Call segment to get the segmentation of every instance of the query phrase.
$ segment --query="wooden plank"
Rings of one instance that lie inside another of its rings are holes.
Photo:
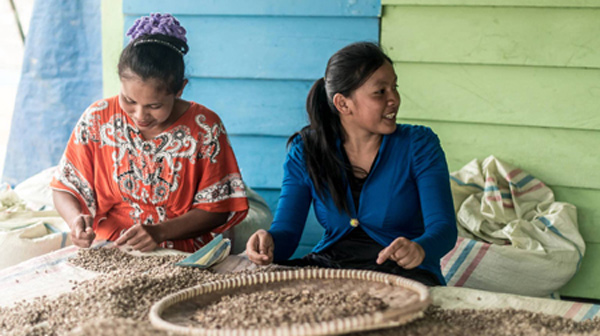
[[[590,9],[483,7],[401,7],[389,6],[384,9],[382,23],[381,42],[395,61],[418,62],[518,65],[600,68],[600,9]]]
[[[552,7],[575,8],[600,8],[600,3],[596,0],[492,0],[494,1],[486,0],[382,0],[382,5],[411,6],[415,5],[420,6],[475,6],[498,7]]]
[[[118,94],[120,86],[120,81],[118,75],[117,68],[119,59],[123,46],[122,42],[123,22],[123,16],[120,10],[122,7],[122,0],[107,0],[101,1],[102,33],[102,50],[103,96],[108,97]]]
[[[180,16],[181,23],[188,31],[188,42],[191,47],[186,59],[189,77],[240,78],[288,79],[313,81],[323,76],[327,61],[334,52],[355,41],[377,41],[379,34],[379,20],[375,18],[322,17],[234,17],[212,16]],[[125,16],[125,27],[130,27],[137,17]]]
[[[420,124],[429,126],[438,134],[445,152],[451,171],[457,170],[475,158],[482,160],[491,155],[495,155],[499,159],[518,167],[538,178],[549,185],[584,188],[585,189],[600,189],[600,156],[591,153],[593,148],[600,148],[600,131],[587,131],[506,126],[478,124],[449,123],[445,122],[414,120],[406,121],[401,119],[401,122]]]
[[[257,80],[202,78],[192,77],[184,93],[184,98],[197,101],[216,112],[222,119],[229,134],[244,135],[248,134],[289,136],[309,123],[305,109],[305,101],[309,90],[312,85],[312,81]]]
[[[600,244],[595,243],[586,245],[586,252],[579,271],[569,283],[559,290],[560,295],[567,296],[587,298],[600,299],[600,286],[598,286],[598,279],[600,279],[600,263],[597,261],[600,260]]]
[[[586,243],[600,243],[600,190],[596,189],[585,189],[558,187],[550,186],[554,192],[556,201],[571,203],[577,207],[579,230]]]
[[[287,138],[283,137],[253,136],[246,136],[230,135],[229,138],[235,153],[244,181],[253,188],[257,188],[276,189],[281,187],[283,175],[283,165],[287,152],[286,144]]]
[[[319,0],[195,0],[181,0],[170,2],[159,0],[124,0],[123,13],[132,14],[144,14],[152,12],[167,12],[176,15],[218,15],[293,16],[360,16],[379,17],[381,8],[380,0],[329,0],[325,1]]]
[[[575,69],[520,67],[474,66],[437,64],[395,63],[402,103],[400,114],[403,118],[517,125],[600,130],[600,115],[597,111],[597,103],[600,98],[600,70],[590,69]]]

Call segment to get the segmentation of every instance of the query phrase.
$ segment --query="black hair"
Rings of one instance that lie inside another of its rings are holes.
[[[306,108],[310,124],[289,138],[288,146],[299,133],[304,143],[304,155],[308,172],[318,194],[323,197],[326,190],[330,193],[335,205],[340,212],[350,213],[348,201],[346,197],[347,183],[347,178],[356,168],[345,162],[338,149],[337,142],[345,143],[345,136],[338,111],[333,103],[333,96],[338,93],[348,97],[365,82],[378,69],[387,61],[392,64],[391,60],[381,49],[378,45],[368,42],[358,42],[349,45],[338,51],[329,59],[324,77],[317,80],[313,85],[309,92],[306,103]]]
[[[183,87],[185,79],[184,75],[185,71],[185,67],[183,56],[188,52],[189,48],[186,42],[178,38],[161,34],[153,34],[139,37],[128,44],[121,53],[118,66],[118,73],[120,77],[126,76],[126,72],[129,71],[138,76],[144,81],[151,79],[157,80],[161,85],[156,89],[164,89],[167,93],[172,94],[179,92]]]

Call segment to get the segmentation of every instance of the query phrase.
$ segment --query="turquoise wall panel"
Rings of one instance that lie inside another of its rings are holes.
[[[139,13],[151,9],[156,12],[169,12],[173,14],[194,15],[235,16],[307,16],[311,17],[332,16],[379,17],[381,6],[379,1],[365,0],[272,0],[203,0],[168,2],[161,0],[147,0],[145,1],[125,1],[123,8],[124,13]]]
[[[305,100],[309,90],[312,85],[312,81],[291,80],[273,80],[205,78],[192,77],[184,93],[184,98],[198,101],[219,114],[226,126],[228,133],[233,134],[274,135],[286,137],[297,131],[301,125],[305,125],[307,121],[305,109]]]
[[[379,25],[377,18],[337,17],[287,17],[183,16],[179,19],[188,32],[189,53],[186,57],[189,77],[291,79],[314,80],[319,77],[323,76],[327,60],[334,52],[353,41],[362,40],[377,41]],[[145,12],[125,17],[125,29],[131,26],[136,18]]]
[[[250,187],[276,189],[280,188],[283,176],[283,165],[287,151],[286,146],[286,137],[270,136],[240,135],[230,134],[230,141],[234,150],[244,179]]]

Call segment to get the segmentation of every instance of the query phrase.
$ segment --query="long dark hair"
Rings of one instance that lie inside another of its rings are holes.
[[[185,78],[184,76],[185,68],[183,57],[189,50],[187,43],[180,39],[175,37],[159,34],[151,34],[142,36],[132,41],[125,47],[120,56],[118,67],[118,72],[120,77],[126,76],[127,70],[138,76],[144,81],[151,79],[157,80],[161,86],[157,89],[164,89],[169,94],[173,94],[178,92],[182,89]]]
[[[288,141],[288,146],[299,133],[304,143],[304,154],[308,172],[318,194],[323,197],[327,190],[339,211],[350,213],[349,206],[346,196],[347,184],[347,176],[353,173],[353,167],[345,162],[339,152],[337,145],[338,141],[344,144],[345,138],[338,111],[333,103],[333,98],[338,92],[347,98],[358,88],[380,67],[386,62],[392,63],[391,59],[384,53],[378,45],[368,42],[357,42],[349,45],[338,51],[329,59],[324,77],[317,80],[313,85],[307,97],[306,106],[310,124],[292,136]]]

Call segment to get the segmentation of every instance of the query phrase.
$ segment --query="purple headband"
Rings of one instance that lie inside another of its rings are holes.
[[[132,41],[142,36],[156,34],[161,34],[177,38],[187,43],[186,34],[186,30],[182,27],[177,19],[170,14],[151,13],[150,16],[145,16],[140,18],[135,21],[131,28],[127,31],[126,35],[130,37]]]

